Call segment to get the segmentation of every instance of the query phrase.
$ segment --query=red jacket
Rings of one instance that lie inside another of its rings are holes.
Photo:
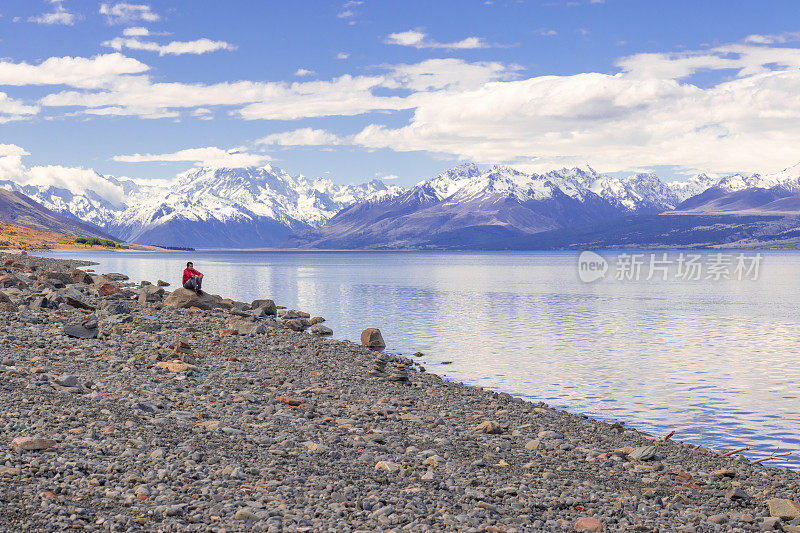
[[[196,276],[201,275],[201,273],[193,268],[188,268],[188,267],[184,270],[183,275],[183,279],[182,284],[185,284],[187,280],[188,280]]]

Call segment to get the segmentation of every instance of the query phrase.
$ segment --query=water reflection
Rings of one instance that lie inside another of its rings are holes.
[[[243,301],[270,296],[279,303],[326,317],[337,338],[357,339],[363,327],[380,327],[391,351],[425,352],[424,366],[442,376],[539,400],[610,421],[618,419],[658,435],[676,429],[675,438],[720,447],[751,445],[760,456],[776,449],[797,452],[790,465],[800,468],[800,403],[797,398],[800,367],[794,360],[800,348],[800,298],[795,284],[800,272],[800,253],[766,253],[758,281],[658,281],[581,283],[578,279],[575,253],[496,253],[175,252],[169,253],[73,254],[100,262],[99,272],[124,271],[136,279],[164,279],[177,286],[187,259],[206,275],[204,288]]]

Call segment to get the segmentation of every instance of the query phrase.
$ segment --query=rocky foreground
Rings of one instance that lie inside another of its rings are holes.
[[[207,295],[199,297],[180,289],[168,294],[162,284],[132,287],[121,274],[95,275],[80,262],[6,255],[0,274],[0,388],[0,530],[5,531],[389,531],[750,531],[769,530],[800,531],[800,473],[750,464],[746,459],[612,425],[438,378],[407,359],[330,338],[322,319],[279,308],[269,299],[246,304]],[[364,342],[381,345],[379,332],[366,332]]]

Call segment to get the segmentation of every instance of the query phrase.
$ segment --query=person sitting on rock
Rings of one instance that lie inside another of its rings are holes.
[[[187,262],[187,266],[183,273],[183,287],[193,291],[202,296],[201,286],[203,277],[202,273],[194,269],[192,262]]]

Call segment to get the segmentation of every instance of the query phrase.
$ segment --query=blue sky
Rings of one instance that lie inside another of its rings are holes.
[[[746,2],[712,1],[557,0],[537,1],[254,1],[128,2],[5,0],[0,7],[0,173],[20,181],[82,179],[80,169],[144,179],[166,179],[194,165],[273,164],[289,171],[351,184],[383,176],[400,185],[412,184],[463,161],[510,164],[529,171],[588,164],[601,171],[625,173],[651,169],[675,178],[701,170],[714,173],[777,171],[800,161],[800,32],[797,1]]]

